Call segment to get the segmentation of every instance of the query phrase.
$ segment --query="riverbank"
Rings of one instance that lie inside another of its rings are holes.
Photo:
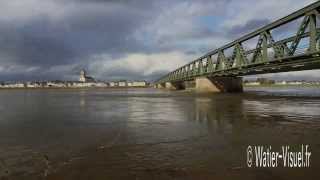
[[[292,84],[288,84],[284,85],[280,84],[269,84],[253,85],[249,85],[243,84],[244,87],[273,87],[277,88],[277,87],[281,88],[296,87],[319,87],[320,89],[320,84],[298,84],[300,85]]]
[[[42,90],[40,89],[45,90],[55,89],[60,90],[58,89],[64,90],[71,89],[69,90],[82,89],[144,89],[153,88],[150,86],[146,86],[144,87],[36,87],[32,88],[26,87],[17,88],[19,87],[11,88],[2,88],[1,86],[0,90]]]

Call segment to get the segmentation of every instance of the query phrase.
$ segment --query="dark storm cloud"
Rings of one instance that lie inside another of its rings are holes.
[[[146,56],[153,54],[166,57],[167,61],[174,58],[162,54],[173,52],[179,52],[190,57],[198,54],[202,54],[255,29],[270,22],[268,19],[254,17],[248,20],[244,20],[242,24],[232,25],[227,28],[223,26],[228,14],[227,8],[230,4],[239,3],[231,0],[204,0],[198,1],[186,0],[180,1],[164,0],[160,1],[152,0],[29,0],[20,1],[15,0],[0,1],[0,13],[5,12],[0,18],[0,81],[7,80],[56,79],[62,79],[75,77],[81,68],[88,68],[92,62],[96,61],[93,57],[109,57],[104,59],[97,59],[101,63],[129,58],[130,55],[135,54]],[[114,71],[110,70],[106,73],[104,68],[92,73],[101,74],[105,77],[126,77],[134,78],[153,77],[164,72],[153,72],[146,75],[142,72],[128,71],[129,67],[119,67]],[[204,16],[213,17],[212,19],[205,19],[199,20]],[[144,62],[141,66],[148,64]],[[191,58],[184,61],[191,61]],[[242,3],[251,3],[247,1]]]
[[[37,65],[46,66],[64,64],[69,62],[75,55],[70,47],[66,47],[61,39],[52,37],[47,35],[46,36],[46,32],[39,32],[38,25],[33,24],[23,28],[12,27],[0,28],[0,34],[5,35],[0,40],[0,53],[2,57],[2,63],[6,62],[17,63],[24,65]]]
[[[108,53],[115,57],[119,56],[124,53],[143,51],[145,47],[133,37],[133,33],[144,23],[152,19],[152,4],[147,1],[128,1],[75,0],[67,2],[66,6],[72,4],[71,12],[65,12],[63,18],[51,20],[49,16],[36,16],[25,20],[25,22],[17,21],[8,22],[4,21],[0,21],[0,31],[1,35],[0,42],[0,48],[1,66],[17,65],[32,66],[38,66],[45,70],[53,66],[62,65],[67,65],[75,63],[86,66],[86,60],[92,55],[102,53]],[[63,4],[63,0],[55,0],[54,2]],[[12,76],[14,80],[17,76]]]
[[[16,61],[20,61],[24,64],[47,64],[49,65],[65,63],[69,63],[73,60],[79,60],[80,57],[84,57],[94,53],[104,52],[113,54],[136,51],[144,48],[132,37],[132,33],[144,22],[148,19],[147,12],[142,12],[139,10],[121,6],[113,9],[107,9],[104,13],[103,8],[98,11],[94,9],[83,9],[87,11],[76,11],[75,13],[68,15],[63,19],[53,22],[49,21],[46,17],[37,17],[31,20],[25,26],[13,25],[13,27],[1,29],[1,34],[6,36],[0,42],[3,51],[13,56]],[[80,2],[93,3],[98,2],[111,4],[115,1],[82,1]],[[6,27],[5,23],[0,27]]]
[[[67,18],[68,19],[64,20],[68,27],[67,29],[63,31],[64,40],[67,45],[74,48],[74,49],[79,55],[84,56],[96,53],[104,52],[114,54],[123,53],[127,53],[144,48],[131,36],[134,30],[142,23],[137,16],[132,17],[134,13],[126,12],[127,13],[105,15],[103,14],[81,14]]]

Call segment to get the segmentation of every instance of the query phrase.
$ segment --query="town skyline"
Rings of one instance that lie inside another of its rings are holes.
[[[13,80],[1,81],[0,79],[0,83],[3,82],[51,82],[55,81],[68,82],[84,82],[88,81],[88,80],[85,79],[89,77],[89,82],[118,82],[123,81],[121,82],[127,81],[125,82],[143,81],[148,82],[147,80],[143,79],[97,79],[92,76],[89,75],[85,69],[81,69],[75,77],[76,78],[70,79],[30,79],[22,80],[24,79],[17,80]],[[80,73],[80,77],[79,75]]]
[[[53,80],[31,81],[27,81],[5,82],[0,82],[0,88],[87,88],[94,87],[98,88],[119,87],[145,87],[150,86],[148,82],[144,80],[138,80],[130,81],[126,80],[110,81],[103,81],[94,79],[94,77],[89,76],[83,68],[79,73],[79,75],[78,80],[74,81],[69,80]]]

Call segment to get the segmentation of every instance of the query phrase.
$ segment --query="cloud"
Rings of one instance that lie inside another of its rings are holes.
[[[222,25],[226,28],[231,28],[244,25],[248,22],[256,20],[262,20],[266,19],[272,21],[279,19],[295,11],[300,9],[309,4],[317,0],[280,0],[282,1],[276,0],[270,0],[266,1],[260,0],[259,1],[253,0],[247,0],[245,1],[232,1],[234,2],[229,4],[225,7],[226,13],[226,19]]]
[[[238,25],[233,26],[235,27],[230,28],[230,29],[227,33],[232,37],[236,38],[236,39],[240,37],[240,35],[244,35],[246,32],[247,34],[250,29],[251,31],[259,28],[271,23],[271,21],[267,19],[253,19],[248,21],[244,24]]]
[[[87,68],[92,75],[102,79],[132,78],[155,79],[209,51],[219,47],[257,28],[284,16],[314,1],[312,0],[256,1],[252,0],[241,1],[231,0],[201,0],[197,1],[187,0],[182,1],[178,0],[136,0],[128,1],[106,0],[14,0],[8,1],[0,0],[0,81],[11,80],[56,79],[71,79],[76,80],[78,72],[81,68]]]
[[[138,77],[144,79],[150,80],[150,77],[160,74],[164,72],[171,71],[178,67],[184,65],[187,61],[196,57],[195,55],[187,55],[183,53],[179,52],[165,52],[167,53],[143,54],[130,54],[124,57],[116,59],[112,59],[109,54],[105,54],[97,55],[91,58],[92,63],[90,63],[89,67],[89,71],[96,75],[99,79],[119,79],[124,78],[133,80]]]
[[[165,51],[169,49],[178,49],[185,52],[195,50],[200,51],[209,47],[213,48],[217,47],[222,42],[226,43],[229,38],[223,37],[223,33],[213,27],[219,22],[216,20],[210,20],[221,14],[221,10],[227,1],[218,0],[214,1],[207,1],[204,0],[200,1],[178,1],[171,5],[170,3],[166,4],[162,2],[161,10],[160,14],[154,18],[154,20],[147,23],[142,26],[136,34],[136,36],[142,40],[146,40],[146,36],[148,44],[156,48]]]
[[[248,76],[244,78],[246,79],[255,79],[260,77],[273,79],[280,80],[304,80],[319,81],[320,75],[320,70],[307,70],[305,71],[288,72],[280,73],[276,73],[260,75],[252,76]]]

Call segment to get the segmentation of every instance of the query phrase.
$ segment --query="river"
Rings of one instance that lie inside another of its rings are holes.
[[[277,179],[319,179],[320,156],[320,88],[304,87],[264,87],[256,88],[246,88],[245,93],[225,94],[199,94],[187,91],[170,91],[155,89],[73,89],[56,90],[52,89],[24,90],[0,90],[0,179],[77,179],[143,179]],[[260,168],[248,167],[247,160],[247,147],[256,145],[271,146],[273,150],[280,150],[285,144],[297,149],[302,145],[309,145],[312,154],[310,167],[300,168],[277,167],[273,168]]]

